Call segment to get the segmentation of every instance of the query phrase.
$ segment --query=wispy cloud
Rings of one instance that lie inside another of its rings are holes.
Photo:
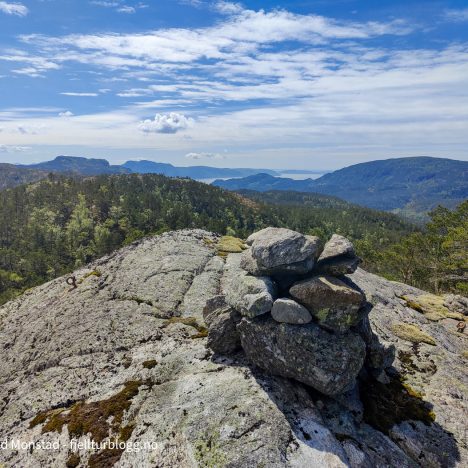
[[[12,72],[16,74],[26,75],[32,77],[32,78],[43,77],[45,72],[52,70],[56,70],[60,69],[60,65],[50,60],[46,57],[38,56],[32,56],[22,51],[15,50],[11,50],[0,56],[0,61],[11,62],[26,65],[28,65],[17,69],[12,69]]]
[[[126,5],[119,7],[117,10],[117,12],[122,13],[132,14],[136,13],[136,8],[131,6]]]
[[[185,155],[186,158],[195,160],[204,159],[225,159],[225,155],[224,155],[217,153],[197,152],[190,152]]]
[[[96,97],[100,94],[92,92],[61,92],[60,94],[65,96],[80,97]]]
[[[23,17],[27,15],[29,11],[27,7],[24,5],[20,3],[9,3],[4,1],[0,1],[0,12],[2,12],[6,14],[18,16]]]
[[[468,8],[463,8],[465,9],[451,9],[445,10],[444,15],[443,15],[446,20],[457,23],[458,22],[468,22]]]
[[[115,11],[119,13],[132,14],[136,13],[137,9],[141,9],[148,8],[148,5],[141,2],[133,5],[129,5],[125,3],[125,0],[116,0],[112,1],[100,0],[92,0],[90,3],[97,6],[114,9]]]
[[[42,76],[59,68],[77,67],[89,73],[88,87],[79,87],[80,92],[63,92],[63,96],[100,97],[86,102],[105,107],[117,95],[107,111],[90,111],[68,119],[57,116],[69,104],[63,104],[51,115],[40,119],[24,113],[25,118],[14,115],[11,122],[3,123],[2,142],[10,144],[80,144],[84,141],[97,146],[158,149],[179,152],[180,157],[216,159],[216,153],[207,153],[207,149],[229,146],[236,151],[282,158],[287,154],[305,162],[310,155],[346,153],[358,155],[365,151],[388,153],[400,148],[409,148],[416,154],[432,153],[448,145],[468,145],[468,97],[466,93],[468,70],[468,43],[458,42],[412,48],[406,38],[416,27],[401,19],[379,22],[344,21],[317,15],[296,14],[285,10],[255,11],[233,3],[220,2],[202,5],[219,11],[210,27],[164,28],[137,33],[108,32],[59,36],[31,35],[22,37],[22,45],[28,52],[4,51],[0,59],[19,69],[36,68]],[[20,140],[3,141],[3,137],[17,136],[16,125],[45,125],[49,128],[46,136],[28,134]],[[111,8],[121,7],[124,2],[100,2]],[[102,86],[112,90],[101,100]]]

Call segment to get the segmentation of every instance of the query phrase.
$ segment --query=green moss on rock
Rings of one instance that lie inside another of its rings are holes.
[[[436,345],[434,338],[428,334],[424,332],[415,325],[401,322],[398,322],[392,325],[392,330],[395,335],[403,340],[408,341],[414,343],[426,343],[430,345]]]
[[[92,276],[96,277],[98,278],[102,276],[102,272],[100,270],[96,269],[85,274],[78,282],[78,284],[80,284],[84,281]]]
[[[402,297],[406,302],[407,306],[418,312],[423,314],[428,320],[434,321],[438,321],[443,319],[450,318],[457,320],[464,320],[464,316],[462,314],[455,312],[451,312],[448,308],[444,306],[445,299],[443,297],[432,294],[422,294],[420,295],[407,295]]]
[[[146,360],[148,361],[144,361],[142,364],[145,369],[150,369],[154,368],[157,364],[157,361],[155,360]]]
[[[206,337],[208,334],[208,329],[202,325],[200,325],[195,317],[173,317],[166,320],[165,325],[164,323],[164,328],[171,324],[180,323],[184,325],[190,326],[196,329],[198,333],[191,336],[193,339]]]
[[[226,256],[230,253],[240,253],[247,248],[244,243],[241,239],[231,236],[222,236],[216,246],[218,255],[222,256]]]

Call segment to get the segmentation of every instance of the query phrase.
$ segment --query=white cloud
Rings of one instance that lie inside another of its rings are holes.
[[[14,15],[18,16],[23,17],[27,15],[29,11],[27,7],[20,3],[9,3],[4,1],[0,1],[0,12],[2,12],[10,15]]]
[[[28,66],[17,69],[13,69],[12,72],[17,74],[26,75],[33,78],[43,77],[45,72],[52,70],[59,70],[61,66],[45,57],[37,56],[32,56],[20,51],[13,50],[3,55],[0,55],[0,61],[3,61],[16,63],[27,64]]]
[[[225,156],[218,153],[194,152],[190,152],[185,155],[186,158],[191,159],[197,160],[202,159],[225,159]]]
[[[145,133],[157,133],[174,134],[179,131],[188,129],[193,124],[193,120],[181,114],[173,112],[169,114],[157,114],[153,120],[147,119],[139,123],[139,129]]]
[[[124,0],[109,1],[103,0],[94,0],[89,3],[94,5],[113,9],[119,13],[132,14],[136,13],[137,9],[141,9],[148,8],[148,5],[141,2],[132,6],[125,4]]]
[[[464,8],[466,9],[450,9],[445,11],[443,16],[447,21],[454,22],[468,22],[468,8]]]
[[[112,92],[126,100],[109,112],[58,118],[59,109],[41,118],[29,113],[0,115],[5,130],[2,134],[2,143],[13,144],[88,144],[103,147],[174,151],[191,159],[211,158],[204,150],[229,145],[231,154],[270,155],[284,164],[284,154],[290,154],[302,161],[322,155],[348,154],[392,153],[407,147],[412,154],[433,154],[442,148],[446,151],[459,145],[452,156],[466,155],[468,119],[468,43],[409,48],[410,42],[391,39],[374,41],[375,37],[388,34],[399,36],[412,31],[405,21],[396,20],[385,23],[345,21],[314,15],[299,15],[284,10],[258,11],[243,9],[236,4],[218,3],[218,10],[227,10],[211,27],[161,29],[134,34],[112,33],[66,35],[62,37],[31,36],[23,37],[28,54],[17,51],[2,51],[1,60],[38,69],[40,74],[71,63],[88,73],[99,69],[101,74],[87,89],[94,91],[112,82]],[[17,124],[35,126],[47,123],[47,135],[26,133],[18,143]],[[140,132],[179,134],[170,138],[142,138]],[[67,92],[68,96],[97,96],[105,91],[83,93]],[[114,2],[109,8],[123,6],[124,2]],[[157,113],[154,119],[143,120]],[[247,160],[239,164],[252,165]]]
[[[0,144],[0,153],[10,153],[23,152],[27,151],[31,149],[31,147],[25,146],[10,146],[2,144]]]
[[[59,115],[59,117],[63,117],[65,118],[74,116],[74,115],[71,111],[67,110],[68,111],[61,112],[57,115]]]
[[[315,45],[334,40],[353,39],[361,40],[386,34],[402,35],[410,32],[412,27],[400,20],[394,20],[388,23],[369,22],[363,23],[338,21],[320,16],[294,14],[283,10],[265,11],[241,10],[227,17],[225,21],[211,27],[189,29],[173,28],[138,34],[95,34],[83,35],[77,34],[54,38],[37,35],[22,36],[22,40],[50,52],[56,50],[55,60],[80,62],[114,68],[134,67],[151,70],[165,70],[168,66],[173,68],[182,63],[189,64],[206,58],[217,60],[235,60],[238,55],[243,56],[256,53],[262,48],[277,43],[288,41],[300,41],[308,45]]]
[[[128,90],[117,93],[117,96],[122,97],[139,97],[146,96],[154,93],[151,89],[139,88],[133,88]]]
[[[133,7],[126,5],[123,6],[117,9],[118,12],[121,13],[133,14],[136,13],[136,9]]]
[[[80,97],[94,97],[98,96],[98,93],[88,92],[61,92],[60,94],[65,96]]]
[[[104,1],[97,0],[89,2],[94,5],[109,8],[119,7],[121,4],[121,2],[119,1]]]
[[[214,9],[223,14],[233,14],[240,13],[243,9],[241,5],[242,4],[225,1],[220,1],[216,3],[215,2]]]

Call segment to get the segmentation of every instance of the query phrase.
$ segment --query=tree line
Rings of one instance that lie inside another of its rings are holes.
[[[269,201],[251,199],[188,179],[176,179],[154,174],[140,175],[126,175],[77,178],[52,175],[36,184],[24,185],[0,192],[0,303],[7,301],[26,289],[66,273],[88,262],[145,236],[183,228],[199,228],[243,238],[256,230],[269,226],[286,227],[327,239],[335,232],[348,236],[353,240],[368,269],[416,285],[429,285],[432,290],[460,290],[461,267],[466,264],[466,249],[463,253],[463,235],[466,231],[466,204],[460,206],[464,213],[440,209],[433,221],[440,228],[430,227],[424,232],[392,215],[348,204],[338,199],[327,200],[323,195],[320,201],[290,205]],[[417,250],[415,246],[432,245],[434,237],[437,231],[438,253],[444,256],[443,264],[437,261],[440,257],[434,252],[432,265],[425,272],[422,258],[413,263],[400,260],[406,255],[427,257],[427,251]]]

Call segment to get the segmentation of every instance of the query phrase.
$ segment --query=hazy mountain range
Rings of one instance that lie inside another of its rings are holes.
[[[52,172],[90,176],[104,174],[145,173],[157,173],[172,177],[187,177],[195,179],[217,179],[212,184],[230,190],[251,190],[262,192],[277,190],[324,194],[339,197],[347,201],[368,207],[402,214],[412,217],[418,217],[440,204],[452,208],[468,197],[468,162],[441,158],[423,157],[416,157],[382,160],[353,165],[324,175],[317,179],[296,180],[291,178],[279,177],[282,172],[266,169],[242,168],[218,168],[206,166],[179,167],[169,164],[150,161],[129,161],[121,165],[111,165],[107,160],[79,157],[59,156],[53,160],[30,165],[18,165],[4,164],[0,165],[0,190],[43,178],[47,173]],[[303,171],[293,170],[289,173],[313,173],[313,171]]]
[[[372,208],[404,214],[411,217],[426,212],[440,204],[447,207],[452,208],[468,197],[468,162],[440,158],[424,157],[413,157],[375,161],[358,164],[326,174],[317,179],[297,180],[261,174],[239,179],[217,180],[212,184],[226,189],[238,191],[247,189],[262,192],[275,190],[319,193],[336,196],[353,203]]]
[[[128,161],[121,165],[110,165],[108,161],[104,159],[90,159],[82,157],[59,156],[53,160],[30,165],[26,165],[20,166],[29,169],[37,169],[52,172],[56,172],[77,173],[83,175],[116,174],[123,173],[155,173],[165,175],[171,177],[189,177],[195,179],[226,178],[244,177],[260,173],[264,173],[272,175],[281,175],[277,171],[266,169],[240,168],[219,168],[207,166],[198,166],[180,167],[170,164],[145,160],[133,161]]]

